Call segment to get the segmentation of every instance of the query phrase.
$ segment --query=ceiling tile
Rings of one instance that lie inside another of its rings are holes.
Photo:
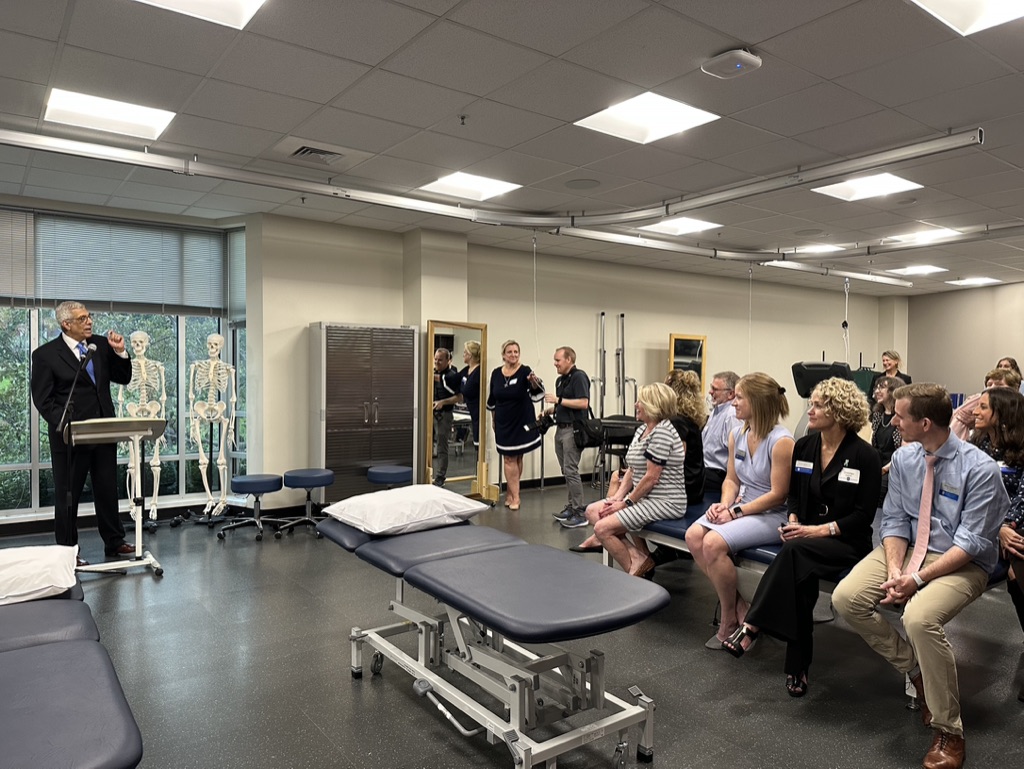
[[[999,173],[1007,170],[1005,163],[987,154],[979,148],[973,148],[963,154],[940,156],[936,159],[928,158],[897,172],[900,176],[922,185],[931,186],[991,174]]]
[[[954,38],[957,33],[938,23],[920,23],[921,9],[908,3],[885,0],[862,0],[762,43],[760,47],[794,64],[830,80],[849,73],[856,72]]]
[[[195,207],[242,214],[268,212],[277,207],[276,203],[245,198],[241,198],[214,193],[207,193],[196,203]]]
[[[519,109],[487,99],[479,99],[459,110],[459,114],[452,114],[430,127],[433,131],[505,148],[510,148],[562,126],[565,122],[526,110]]]
[[[629,84],[563,61],[551,61],[490,94],[489,99],[569,122],[574,122],[639,94],[644,90],[637,86]]]
[[[567,210],[570,202],[577,198],[574,194],[552,192],[532,187],[523,187],[492,199],[487,203],[529,212],[549,211],[553,210],[561,212]]]
[[[0,32],[0,70],[6,78],[45,85],[49,80],[53,59],[57,47],[55,43],[27,36],[4,32]]]
[[[206,80],[197,90],[184,110],[185,114],[288,134],[296,125],[309,118],[320,106],[311,102],[215,80]]]
[[[466,167],[464,171],[474,174],[522,185],[528,185],[572,170],[573,166],[523,154],[513,151],[506,151]]]
[[[435,20],[432,16],[399,5],[371,0],[346,0],[341,8],[336,0],[288,0],[288,2],[272,2],[265,5],[246,28],[249,32],[363,63],[377,65],[397,49],[411,40]]]
[[[56,41],[61,30],[65,16],[68,0],[4,0],[3,12],[0,16],[0,28],[42,39]]]
[[[881,111],[798,135],[800,141],[844,157],[851,157],[880,151],[936,137],[935,131],[913,119],[892,111]]]
[[[942,184],[935,185],[937,189],[956,195],[967,197],[971,197],[984,194],[1024,188],[1024,170],[1013,169],[999,173],[958,180]]]
[[[503,0],[469,0],[448,16],[452,21],[495,35],[554,56],[558,56],[649,6],[641,0],[562,0],[553,3],[549,0],[517,0],[513,3]],[[536,23],[539,18],[545,19],[543,24]]]
[[[1019,19],[1014,21],[973,34],[970,38],[973,43],[989,52],[1002,60],[1010,66],[1018,70],[1024,70],[1024,47],[1020,44],[1024,36],[1024,19]]]
[[[652,177],[647,181],[676,190],[680,193],[695,193],[706,192],[723,186],[735,184],[749,180],[749,175],[731,168],[711,162],[702,162],[685,168]]]
[[[652,6],[605,32],[565,53],[562,58],[603,73],[651,89],[688,71],[697,69],[709,58],[737,45],[739,41],[723,35],[658,6]]]
[[[578,169],[547,179],[531,186],[538,188],[561,193],[563,192],[577,196],[581,194],[579,189],[574,189],[565,185],[578,180],[597,181],[597,185],[585,188],[585,194],[589,197],[630,184],[631,180],[626,178],[603,173],[590,169]]]
[[[85,205],[105,205],[108,199],[108,195],[100,193],[82,192],[63,187],[52,188],[31,186],[26,186],[22,192],[25,196]]]
[[[211,74],[214,78],[323,104],[327,103],[371,69],[368,66],[326,55],[309,49],[246,33],[226,53]]]
[[[970,128],[987,123],[1006,114],[1005,105],[1024,103],[1024,76],[1015,74],[941,93],[900,106],[897,111],[939,130],[964,127]],[[990,147],[990,132],[986,131],[986,147]]]
[[[258,155],[278,140],[280,135],[261,129],[236,125],[188,115],[177,115],[161,136],[161,141],[182,145],[197,150],[207,149],[251,155]]]
[[[205,191],[188,190],[140,183],[132,181],[127,181],[116,188],[116,197],[123,199],[137,199],[141,201],[154,202],[185,207],[196,203],[203,195]]]
[[[37,119],[42,117],[45,95],[47,90],[44,86],[23,81],[0,77],[0,110],[8,114]]]
[[[277,189],[231,181],[219,183],[213,190],[214,194],[225,196],[237,197],[270,202],[281,204],[295,199],[295,192],[290,190]]]
[[[67,35],[67,45],[95,50],[121,58],[145,62],[161,67],[202,75],[213,66],[238,33],[234,29],[143,3],[112,0],[95,0],[75,5]]]
[[[633,143],[604,134],[596,132],[573,125],[567,125],[520,145],[515,149],[521,153],[580,166],[595,162],[611,154],[616,154],[633,147]]]
[[[544,63],[548,57],[534,51],[507,43],[499,39],[443,21],[433,26],[409,45],[389,59],[383,67],[389,71],[418,78],[456,90],[484,96]],[[466,61],[472,61],[474,66],[466,66]]]
[[[0,182],[20,185],[22,182],[26,173],[26,169],[22,166],[3,163],[0,163]]]
[[[120,184],[119,180],[106,178],[33,168],[29,170],[25,183],[30,186],[45,187],[53,189],[62,189],[79,192],[91,192],[109,195],[117,189]]]
[[[448,169],[402,159],[380,155],[360,164],[346,172],[346,177],[362,178],[395,186],[407,190],[411,190],[432,182],[450,173]]]
[[[119,197],[115,196],[110,198],[108,205],[117,208],[122,208],[128,210],[136,210],[162,214],[177,215],[183,214],[188,206],[164,203],[133,197]]]
[[[371,117],[332,108],[324,108],[307,121],[292,130],[294,135],[314,140],[320,140],[370,152],[382,152],[397,143],[416,134],[416,128]]]
[[[310,207],[303,205],[286,205],[273,209],[271,213],[281,216],[327,222],[333,222],[338,220],[344,215],[339,213]]]
[[[384,119],[425,128],[453,113],[457,113],[475,98],[471,95],[381,70],[375,70],[332,102],[331,106]]]
[[[678,193],[674,190],[645,182],[638,182],[622,186],[605,193],[597,192],[592,195],[595,199],[632,208],[643,208],[655,206],[678,197]]]
[[[780,137],[776,134],[746,125],[729,118],[724,118],[665,138],[653,143],[653,146],[682,154],[689,157],[710,160],[777,141]]]
[[[387,151],[387,155],[458,171],[469,165],[499,153],[499,149],[495,147],[428,131],[421,131],[414,136],[394,146]]]
[[[822,150],[794,140],[785,139],[715,159],[717,163],[744,171],[751,175],[772,176],[793,171],[802,166],[815,166],[839,159],[836,156]]]
[[[754,44],[805,24],[858,1],[854,0],[789,0],[785,2],[739,3],[716,0],[661,0],[662,4],[711,26],[715,27],[748,44]]]
[[[67,46],[63,49],[57,72],[50,84],[55,87],[101,97],[178,112],[187,98],[200,83],[200,78],[191,74],[119,58],[102,53]]]
[[[130,165],[54,153],[38,152],[34,158],[32,164],[33,168],[46,169],[89,176],[96,176],[119,180],[125,180],[132,172],[134,168]]]
[[[794,136],[819,128],[847,121],[879,110],[879,105],[831,83],[822,83],[805,90],[785,96],[765,104],[736,113],[735,118],[758,127],[786,136]]]
[[[681,169],[699,162],[695,159],[669,152],[652,145],[646,145],[633,148],[588,165],[587,168],[606,173],[628,178],[641,180],[658,174]]]

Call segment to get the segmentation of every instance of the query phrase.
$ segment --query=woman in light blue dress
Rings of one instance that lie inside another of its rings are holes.
[[[736,568],[731,555],[743,549],[779,541],[778,529],[786,520],[786,503],[789,487],[794,440],[790,431],[778,422],[790,413],[784,390],[770,375],[758,372],[744,376],[736,386],[735,414],[744,424],[730,433],[728,466],[720,502],[711,505],[706,514],[687,530],[686,542],[697,566],[707,575],[715,588],[721,607],[721,622],[717,634],[705,644],[708,648],[720,649],[723,642],[743,624],[748,605],[738,594]]]

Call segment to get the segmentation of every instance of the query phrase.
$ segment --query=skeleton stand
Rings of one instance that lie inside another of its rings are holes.
[[[219,357],[224,338],[212,334],[208,339],[209,359],[191,363],[189,375],[189,405],[190,437],[199,449],[199,468],[208,499],[202,514],[195,522],[204,523],[211,527],[217,522],[224,520],[223,512],[227,506],[227,493],[228,487],[226,449],[228,445],[233,445],[236,395],[235,371],[233,366],[222,362]],[[220,444],[215,461],[219,477],[220,487],[219,499],[215,501],[210,488],[207,469],[213,456],[213,441],[214,423],[222,428]],[[210,454],[205,453],[201,440],[200,425],[203,421],[210,425]],[[230,396],[226,404],[220,397],[226,394]],[[206,399],[196,400],[197,389],[199,397]]]
[[[131,347],[141,356],[132,359],[132,378],[127,386],[121,386],[118,391],[118,416],[141,419],[164,418],[166,401],[165,369],[162,363],[145,358],[148,335],[144,343],[138,342],[133,334]],[[140,501],[144,496],[133,492],[138,486],[135,475],[141,471],[145,462],[144,453],[137,458],[135,442],[130,442],[128,472],[126,478],[130,515],[134,521],[143,513],[144,505]],[[149,510],[149,521],[145,527],[151,534],[157,530],[159,484],[161,471],[160,446],[165,440],[162,436],[154,441],[154,452],[149,464],[153,478],[153,494]],[[158,400],[151,399],[151,390],[159,388]],[[135,397],[127,403],[126,392]]]

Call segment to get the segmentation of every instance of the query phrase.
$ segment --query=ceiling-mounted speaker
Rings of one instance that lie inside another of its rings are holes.
[[[725,79],[735,78],[760,68],[762,61],[760,57],[744,49],[737,49],[724,52],[714,57],[703,64],[701,68],[703,72],[716,78]]]

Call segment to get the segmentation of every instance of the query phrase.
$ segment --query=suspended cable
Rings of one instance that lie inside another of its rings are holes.
[[[844,292],[845,298],[844,319],[842,323],[843,336],[845,349],[845,355],[844,360],[849,363],[850,357],[849,313],[850,278],[844,279]]]

